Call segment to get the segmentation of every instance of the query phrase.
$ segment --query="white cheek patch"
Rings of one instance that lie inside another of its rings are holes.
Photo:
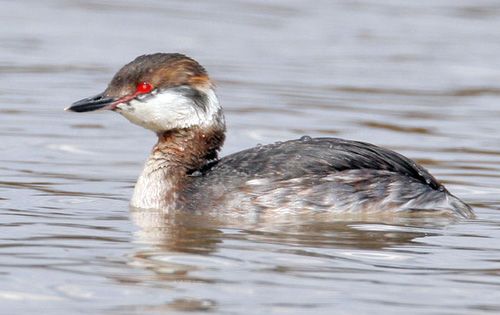
[[[219,102],[212,88],[202,92],[206,94],[206,105],[204,110],[195,104],[194,100],[184,95],[177,90],[173,89],[168,89],[141,99],[134,99],[127,103],[120,104],[116,107],[117,111],[133,123],[156,132],[160,132],[177,128],[185,128],[197,125],[201,126],[213,123],[215,116],[220,109]]]

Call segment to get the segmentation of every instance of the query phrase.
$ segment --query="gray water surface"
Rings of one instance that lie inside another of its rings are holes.
[[[269,314],[494,314],[500,313],[500,54],[500,6],[498,1],[433,0],[415,1],[257,1],[49,1],[0,1],[0,246],[0,314],[161,314],[166,313]],[[305,216],[239,220],[185,214],[130,211],[128,205],[133,186],[155,137],[111,112],[76,114],[61,110],[74,101],[101,92],[116,70],[139,54],[158,52],[183,52],[201,61],[216,82],[228,124],[228,136],[223,155],[252,146],[306,135],[339,137],[370,142],[396,150],[422,163],[454,193],[472,205],[477,213],[477,220],[454,221],[441,217],[358,219]]]

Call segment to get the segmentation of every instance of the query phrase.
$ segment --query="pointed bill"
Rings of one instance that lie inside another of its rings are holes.
[[[64,109],[68,111],[81,112],[93,111],[101,109],[112,109],[112,106],[116,99],[110,97],[104,96],[104,92],[99,94],[92,97],[85,98],[74,103],[70,106]]]

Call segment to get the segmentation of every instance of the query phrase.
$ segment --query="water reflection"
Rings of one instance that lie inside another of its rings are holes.
[[[132,255],[133,266],[152,272],[151,278],[143,279],[143,283],[162,283],[171,287],[171,293],[190,287],[191,299],[176,298],[164,304],[144,307],[143,309],[176,309],[176,305],[197,309],[201,305],[210,305],[210,310],[217,311],[227,308],[228,300],[221,295],[226,291],[216,290],[214,294],[192,289],[195,283],[211,290],[218,287],[239,288],[250,280],[252,289],[267,292],[273,288],[299,288],[310,300],[318,291],[318,286],[325,285],[322,296],[338,300],[334,289],[337,285],[348,284],[354,290],[361,288],[366,299],[380,301],[384,295],[377,292],[376,288],[383,285],[393,289],[430,290],[438,294],[439,286],[432,287],[429,282],[414,282],[413,278],[427,276],[435,278],[470,279],[491,272],[480,267],[453,260],[453,253],[474,251],[478,248],[484,248],[488,241],[484,239],[474,240],[476,232],[464,233],[464,222],[440,216],[430,217],[373,217],[336,219],[307,214],[290,217],[250,217],[178,212],[164,213],[132,210],[132,220],[140,227],[133,238],[138,245]],[[293,302],[279,296],[270,296],[270,305],[295,309],[305,307],[315,309],[319,304],[306,303],[300,298]],[[415,307],[414,298],[403,298],[398,307],[402,308]],[[464,282],[457,291],[466,290],[468,283]],[[252,281],[241,274],[252,274]],[[461,241],[473,246],[460,245]],[[251,302],[251,295],[244,294]],[[227,295],[234,298],[236,293]]]
[[[134,242],[136,246],[130,256],[130,264],[136,268],[148,271],[150,275],[136,280],[139,285],[161,285],[168,288],[172,298],[168,302],[141,306],[139,310],[207,310],[218,311],[226,308],[228,302],[239,292],[250,299],[243,304],[251,303],[252,294],[240,292],[248,280],[251,292],[255,290],[265,292],[293,287],[315,301],[314,294],[318,294],[317,286],[325,286],[321,296],[335,299],[335,283],[351,283],[352,288],[378,283],[385,283],[393,287],[397,278],[384,278],[388,270],[407,270],[410,274],[420,269],[413,253],[429,252],[422,245],[422,240],[431,239],[440,240],[450,227],[461,223],[452,217],[434,216],[382,217],[378,216],[359,218],[336,218],[307,214],[288,216],[247,217],[243,215],[216,215],[212,213],[190,213],[175,211],[168,213],[131,209],[131,218],[138,228],[134,235]],[[293,309],[306,307],[314,309],[322,304],[306,303],[302,297],[293,302],[279,294],[268,297],[271,305]],[[190,288],[187,296],[182,295],[184,288]],[[421,264],[421,268],[428,268],[429,264]]]
[[[237,215],[218,215],[211,213],[188,213],[180,211],[173,211],[169,213],[132,209],[131,218],[139,228],[135,233],[135,241],[139,246],[133,255],[134,265],[153,271],[158,280],[167,281],[211,281],[192,276],[191,271],[207,268],[223,268],[228,265],[244,263],[242,258],[220,254],[227,251],[228,245],[233,250],[248,250],[265,252],[272,248],[294,256],[313,257],[324,259],[352,259],[352,257],[340,257],[335,253],[324,253],[321,249],[341,249],[374,251],[412,244],[418,238],[439,235],[442,229],[452,223],[455,219],[451,217],[436,216],[432,217],[426,216],[411,217],[377,216],[358,218],[335,218],[306,213],[297,216],[254,218]]]
[[[218,243],[220,243],[223,232],[219,229],[221,226],[217,217],[203,214],[180,212],[181,211],[166,213],[160,211],[152,210],[146,211],[138,209],[131,209],[131,217],[134,223],[140,228],[135,234],[136,242],[143,244],[149,244],[162,251],[183,252],[201,254],[214,252]]]

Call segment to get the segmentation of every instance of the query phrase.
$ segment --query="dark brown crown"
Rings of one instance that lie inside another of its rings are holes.
[[[136,59],[122,67],[115,75],[109,84],[105,92],[106,96],[120,97],[134,93],[138,84],[142,82],[147,82],[153,85],[154,88],[167,88],[185,85],[196,87],[206,87],[211,85],[210,80],[206,71],[198,62],[182,54],[176,53],[158,53],[154,54],[138,56]]]

